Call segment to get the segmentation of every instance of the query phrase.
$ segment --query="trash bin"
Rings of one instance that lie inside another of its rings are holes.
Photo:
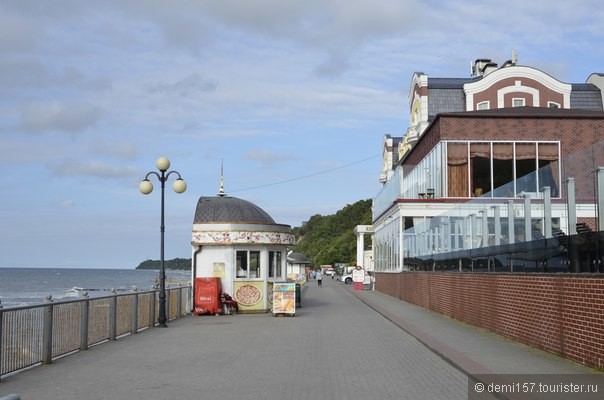
[[[301,286],[300,284],[296,284],[295,287],[295,303],[296,307],[301,307]]]

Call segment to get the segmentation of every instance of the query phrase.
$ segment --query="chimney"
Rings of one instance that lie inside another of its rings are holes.
[[[497,64],[493,62],[489,59],[476,59],[472,67],[471,74],[473,76],[485,76],[497,69]]]

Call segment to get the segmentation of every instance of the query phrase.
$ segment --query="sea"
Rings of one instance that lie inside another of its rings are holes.
[[[148,290],[154,287],[159,275],[159,270],[113,269],[63,268],[0,268],[0,305],[4,308],[42,304],[49,294],[56,301],[74,299],[80,297],[83,291],[87,291],[90,297],[97,297],[110,294],[111,290],[124,291],[131,291],[134,287],[140,290]],[[191,272],[182,270],[166,270],[166,286],[189,283],[191,278]]]

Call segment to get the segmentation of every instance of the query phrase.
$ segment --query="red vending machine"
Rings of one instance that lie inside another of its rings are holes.
[[[199,277],[194,279],[194,314],[198,315],[205,314],[216,314],[222,312],[222,305],[220,300],[221,286],[221,282],[219,277]]]

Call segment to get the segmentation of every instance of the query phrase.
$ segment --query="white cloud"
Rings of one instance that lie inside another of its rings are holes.
[[[280,163],[286,161],[292,161],[296,158],[290,155],[278,153],[264,150],[250,150],[244,154],[244,159],[256,161],[260,163],[262,167],[269,167],[275,164]]]
[[[343,166],[341,162],[333,160],[319,160],[317,161],[312,163],[311,168],[313,168],[317,170],[324,171],[337,169]]]
[[[104,178],[126,178],[141,175],[141,171],[137,168],[127,166],[113,165],[97,161],[88,161],[84,162],[80,161],[65,161],[53,167],[53,173],[58,176],[78,176]]]
[[[62,155],[63,151],[54,147],[49,143],[42,141],[24,141],[6,137],[0,137],[0,159],[4,165],[14,164],[16,165],[42,163],[55,160]]]
[[[91,151],[95,154],[106,156],[117,159],[126,160],[136,160],[138,152],[136,146],[132,142],[124,140],[120,140],[115,142],[110,143],[103,139],[99,139],[91,147]]]
[[[31,49],[34,45],[36,40],[36,32],[34,26],[25,17],[8,12],[0,4],[0,51],[4,52],[11,51],[22,51],[27,49]]]
[[[217,83],[213,80],[209,79],[205,79],[197,73],[193,73],[173,83],[155,83],[147,85],[147,90],[151,93],[164,93],[170,95],[181,97],[192,97],[199,94],[213,92],[217,89]]]
[[[69,102],[50,101],[46,102],[33,102],[25,105],[22,110],[19,129],[26,132],[33,133],[38,133],[48,131],[55,131],[73,133],[78,133],[86,129],[95,124],[100,117],[101,111],[96,107],[89,104],[77,102]]]
[[[61,201],[59,205],[62,208],[71,208],[75,206],[75,201],[68,199]]]
[[[315,71],[317,76],[321,77],[332,78],[341,76],[344,72],[350,68],[350,63],[345,55],[339,54],[331,54],[326,60],[317,67]]]
[[[219,2],[208,2],[204,4],[204,12],[209,14],[226,26],[232,26],[250,33],[271,37],[284,38],[324,48],[333,49],[343,45],[355,46],[365,39],[378,35],[402,31],[413,17],[416,1],[384,0],[378,2],[367,0],[311,0],[303,2],[284,2],[269,0],[242,1],[236,7],[229,3]]]

